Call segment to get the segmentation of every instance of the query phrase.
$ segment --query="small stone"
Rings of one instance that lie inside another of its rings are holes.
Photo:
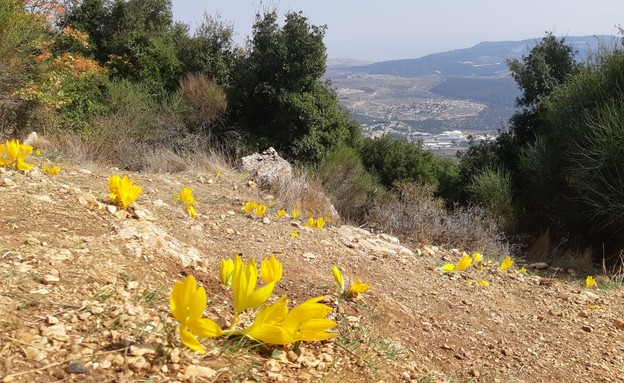
[[[225,230],[227,234],[234,234],[235,232],[236,231],[231,228],[229,228]]]
[[[69,373],[80,374],[90,374],[90,370],[87,368],[82,364],[77,362],[74,362],[65,367],[65,371]]]
[[[624,330],[624,321],[618,319],[614,319],[612,323],[614,327],[615,327],[619,330]]]
[[[290,350],[286,353],[287,360],[294,363],[298,358],[298,356],[294,351]]]
[[[24,240],[24,244],[26,244],[32,246],[40,246],[41,244],[41,240],[40,242],[37,238],[31,237],[29,237]]]
[[[61,341],[64,341],[68,339],[66,332],[66,328],[64,324],[60,323],[46,327],[44,327],[41,332],[41,335],[45,337],[50,338]]]
[[[126,285],[126,289],[129,290],[134,290],[139,286],[139,282],[137,281],[128,281]]]
[[[584,331],[588,333],[592,333],[593,332],[593,328],[591,326],[587,325],[584,325],[580,328]]]
[[[80,174],[87,175],[91,175],[92,173],[92,171],[87,169],[81,169],[78,171]]]
[[[54,325],[59,324],[59,319],[54,316],[50,316],[52,315],[48,316],[47,315],[46,322],[50,325]]]
[[[548,268],[548,264],[543,262],[536,262],[538,263],[533,263],[528,265],[528,269],[529,268],[537,270],[543,270]]]
[[[303,258],[308,259],[314,259],[316,258],[316,254],[315,256],[314,254],[310,252],[307,252],[303,254]]]
[[[9,187],[15,187],[16,185],[16,183],[9,178],[7,177],[5,177],[0,180],[0,186]]]
[[[232,216],[234,216],[236,213],[234,211],[230,210],[228,212],[227,210],[227,215]]]
[[[146,219],[148,216],[147,212],[144,210],[139,209],[135,209],[134,214],[137,219],[142,220]]]
[[[353,323],[359,323],[360,321],[360,317],[354,316],[346,316],[345,318],[348,322]]]
[[[94,305],[90,307],[90,312],[95,315],[100,314],[104,312],[104,308],[105,307],[99,306]]]
[[[268,225],[272,222],[271,221],[268,217],[265,217],[262,219],[262,223],[266,225]]]
[[[134,357],[128,357],[128,365],[132,368],[136,370],[142,370],[150,367],[150,365],[148,361],[142,356],[138,356]]]
[[[112,214],[116,214],[117,210],[117,207],[113,205],[107,205],[106,208],[107,211]]]
[[[48,274],[46,275],[44,275],[41,279],[41,283],[45,284],[46,285],[53,285],[59,282],[60,280],[61,279],[57,276]]]
[[[203,378],[210,379],[216,377],[217,371],[211,368],[203,366],[195,365],[189,365],[184,374],[185,378]]]
[[[151,345],[147,344],[139,344],[135,345],[131,345],[129,350],[130,354],[134,356],[142,356],[148,354],[155,354],[156,352],[155,348]]]

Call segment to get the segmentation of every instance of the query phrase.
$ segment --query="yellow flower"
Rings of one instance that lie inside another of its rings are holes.
[[[115,204],[125,209],[142,193],[142,189],[139,185],[134,185],[132,180],[126,176],[122,178],[117,175],[109,177],[109,197],[113,202]]]
[[[306,226],[314,228],[316,226],[316,222],[314,218],[313,217],[309,217],[307,221]]]
[[[460,271],[464,270],[470,266],[472,262],[472,260],[469,255],[465,255],[458,261],[454,268],[456,271]]]
[[[523,268],[519,269],[519,272],[523,274],[527,274],[527,269],[525,267],[521,267]]]
[[[26,155],[33,153],[33,147],[29,145],[20,144],[18,140],[7,140],[4,144],[0,145],[0,156],[7,156],[0,158],[0,166],[10,166],[22,171],[32,170],[33,165],[25,162]]]
[[[243,206],[241,209],[246,214],[248,214],[252,212],[257,207],[257,203],[254,201],[247,201]]]
[[[41,154],[41,150],[37,149],[35,152],[35,154],[36,156],[40,156]]]
[[[472,259],[474,263],[476,263],[480,262],[483,258],[482,254],[481,254],[478,252],[474,252],[472,256]]]
[[[291,231],[290,233],[290,237],[293,239],[299,237],[299,232],[297,231]]]
[[[320,229],[322,229],[324,227],[325,223],[325,221],[323,217],[319,217],[316,222],[316,227]]]
[[[216,178],[218,178],[222,176],[222,172],[219,170],[217,170],[216,175],[215,174]]]
[[[271,344],[283,345],[301,341],[322,341],[333,337],[337,335],[326,331],[336,326],[335,322],[324,317],[332,311],[331,307],[318,303],[324,297],[317,297],[306,301],[288,312],[288,301],[283,297],[276,302],[261,309],[251,326],[242,332],[254,339]]]
[[[271,282],[255,291],[258,272],[256,262],[252,258],[246,265],[240,256],[236,256],[234,263],[234,269],[232,275],[232,288],[234,304],[235,316],[247,309],[259,307],[268,299],[272,292],[276,282]]]
[[[504,259],[499,268],[501,270],[505,270],[512,266],[514,263],[514,262],[509,256]]]
[[[286,210],[282,209],[278,210],[277,209],[277,214],[278,218],[281,218],[285,216],[286,212]]]
[[[334,265],[332,270],[334,278],[337,283],[339,287],[341,292],[344,291],[344,282],[343,277],[339,269],[335,266]]]
[[[281,262],[276,259],[273,253],[270,258],[265,258],[261,263],[261,267],[260,274],[261,278],[265,284],[273,283],[277,283],[281,279],[283,270]]]
[[[260,217],[261,216],[265,214],[267,209],[267,206],[263,204],[258,204],[255,209],[255,214]]]
[[[222,330],[217,323],[207,318],[201,318],[206,307],[207,299],[206,293],[203,287],[197,288],[196,279],[192,276],[188,276],[185,280],[176,282],[172,290],[170,297],[170,306],[173,316],[181,323],[178,327],[182,343],[194,350],[204,353],[206,352],[195,336],[204,337],[216,337],[222,335]]]
[[[230,288],[232,283],[232,276],[234,269],[234,263],[233,259],[222,259],[220,267],[220,279],[222,284],[226,286],[226,288]]]
[[[60,167],[57,165],[50,167],[47,166],[43,164],[41,168],[43,172],[49,175],[54,176],[58,175],[60,171]]]
[[[587,276],[585,286],[588,288],[594,287],[596,286],[596,282],[593,276]]]
[[[368,284],[363,283],[360,279],[357,279],[352,285],[349,289],[348,292],[352,297],[356,297],[360,295],[362,293],[366,292],[370,289],[370,285]]]
[[[487,281],[481,279],[477,282],[479,286],[483,286],[485,287],[490,285],[491,284]]]
[[[442,271],[450,273],[451,272],[455,271],[455,264],[449,263],[448,263],[444,265],[439,269]]]
[[[293,209],[291,213],[291,214],[293,218],[293,219],[297,219],[298,218],[300,214],[300,210],[296,209]]]
[[[173,196],[174,199],[180,201],[186,209],[188,213],[192,218],[196,218],[196,214],[193,204],[194,206],[196,202],[192,192],[192,187],[183,187],[180,193]]]

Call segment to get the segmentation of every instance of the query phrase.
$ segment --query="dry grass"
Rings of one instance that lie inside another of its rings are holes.
[[[338,214],[327,196],[321,192],[322,189],[319,180],[304,170],[296,170],[292,177],[280,177],[271,187],[270,192],[274,194],[280,201],[284,208],[290,209],[295,208],[301,209],[302,213],[310,212],[310,214],[316,217],[322,216],[327,220],[337,223],[340,219]]]
[[[510,251],[503,241],[503,237],[493,221],[487,217],[484,211],[475,207],[463,208],[457,208],[452,212],[447,211],[444,205],[444,201],[433,197],[433,188],[405,183],[396,185],[392,193],[388,193],[372,206],[369,213],[369,224],[378,230],[400,236],[408,240],[417,242],[486,252],[490,254],[506,254]]]

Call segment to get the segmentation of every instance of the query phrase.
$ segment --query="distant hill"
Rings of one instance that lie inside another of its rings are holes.
[[[368,65],[359,65],[346,67],[342,64],[340,69],[357,73],[380,74],[407,77],[419,77],[433,75],[449,77],[486,76],[506,75],[508,72],[506,60],[515,58],[520,59],[523,55],[528,53],[529,49],[539,42],[540,38],[517,41],[482,42],[472,47],[433,54],[414,59],[407,59],[379,62]],[[582,61],[586,58],[589,52],[595,51],[601,44],[612,45],[620,39],[615,36],[570,36],[566,37],[566,42],[572,45],[577,52],[577,59]]]

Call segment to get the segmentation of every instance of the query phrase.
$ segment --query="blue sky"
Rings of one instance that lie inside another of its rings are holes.
[[[298,0],[262,1],[224,0],[173,0],[174,19],[194,26],[201,21],[203,13],[220,14],[223,19],[232,22],[237,33],[236,41],[241,44],[250,34],[256,12],[268,7],[276,7],[282,15],[288,11],[303,11],[313,24],[329,26],[325,40],[329,58],[349,58],[376,61],[420,57],[427,54],[454,49],[469,47],[481,41],[520,40],[544,36],[544,31],[553,31],[558,35],[617,35],[617,25],[624,24],[624,0],[427,0]]]

